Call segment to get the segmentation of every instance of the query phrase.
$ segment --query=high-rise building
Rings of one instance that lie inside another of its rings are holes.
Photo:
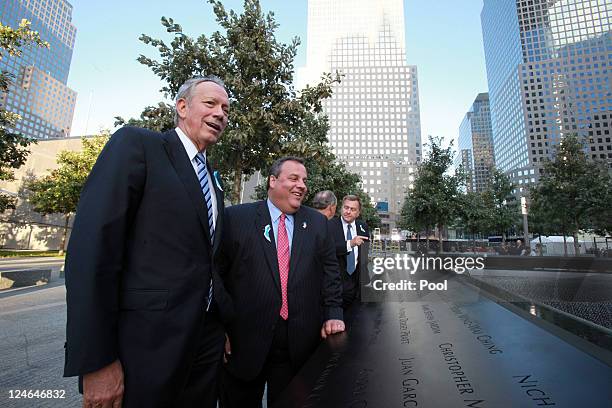
[[[335,155],[346,164],[348,169],[361,175],[364,189],[382,210],[388,209],[388,218],[383,218],[383,227],[393,228],[408,188],[414,179],[414,172],[422,153],[417,74],[417,68],[406,63],[403,0],[308,0],[307,48],[307,66],[300,70],[298,77],[298,86],[315,83],[324,72],[339,73],[343,75],[342,82],[334,87],[333,96],[324,102],[324,110],[329,119],[330,127],[329,139]]]
[[[567,134],[577,134],[581,139],[590,158],[607,161],[612,167],[612,145],[610,131],[612,127],[612,95],[611,91],[612,37],[611,29],[612,13],[612,0],[484,0],[481,18],[490,98],[495,158],[497,167],[509,175],[522,192],[524,184],[536,182],[542,170],[541,163],[554,153],[554,146]]]
[[[479,93],[469,110],[466,114],[459,128],[458,144],[457,154],[454,161],[456,170],[462,166],[467,176],[466,190],[469,192],[481,192],[487,188],[490,178],[492,170],[495,165],[493,149],[492,132],[488,93]]]
[[[11,131],[17,132],[29,137],[44,139],[70,136],[72,121],[76,98],[76,92],[67,87],[67,82],[75,39],[76,29],[71,22],[72,5],[65,0],[3,0],[0,4],[0,20],[3,25],[17,28],[22,18],[32,22],[31,29],[39,32],[42,39],[50,44],[49,48],[25,47],[21,56],[17,57],[5,55],[0,62],[0,69],[10,72],[13,76],[11,85],[7,94],[0,94],[0,104],[9,111],[19,114],[22,118]]]

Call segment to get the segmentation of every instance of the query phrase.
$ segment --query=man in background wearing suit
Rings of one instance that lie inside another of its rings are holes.
[[[343,307],[346,309],[356,300],[360,299],[360,275],[368,276],[367,272],[368,254],[367,242],[369,239],[369,232],[366,224],[358,219],[361,209],[361,203],[359,197],[355,195],[348,195],[343,198],[342,202],[341,217],[335,217],[329,221],[335,243],[338,262],[340,266],[340,272],[343,289]]]
[[[104,148],[90,175],[82,192],[66,259],[67,329],[65,376],[80,376],[85,407],[216,407],[217,378],[222,358],[224,334],[219,318],[231,314],[231,304],[228,300],[214,261],[223,227],[224,198],[219,179],[206,159],[207,149],[217,142],[228,122],[229,100],[222,81],[214,76],[188,79],[180,88],[176,98],[175,129],[162,134],[140,128],[124,127],[115,133]]]
[[[226,357],[227,362],[221,380],[221,406],[225,408],[242,408],[261,407],[264,388],[267,382],[268,407],[272,406],[275,400],[319,344],[321,338],[344,330],[340,278],[327,220],[313,209],[301,206],[307,191],[306,183],[307,173],[302,160],[294,157],[286,157],[276,161],[270,168],[268,180],[268,199],[263,201],[226,208],[226,214],[220,267],[224,269],[226,287],[234,302],[235,318],[227,328]]]
[[[324,190],[317,193],[315,195],[312,202],[312,206],[318,211],[329,219],[333,218],[336,212],[337,204],[337,199],[335,195],[332,191],[328,190]]]

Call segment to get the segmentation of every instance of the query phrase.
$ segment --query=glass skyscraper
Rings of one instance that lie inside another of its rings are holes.
[[[0,4],[0,22],[15,29],[23,18],[32,22],[31,29],[40,33],[41,38],[50,44],[50,48],[26,47],[20,57],[5,56],[0,62],[0,69],[7,71],[13,75],[12,82],[8,94],[0,94],[0,104],[9,111],[19,114],[22,118],[11,131],[17,132],[29,137],[44,139],[70,136],[72,121],[77,93],[67,87],[67,82],[75,39],[76,29],[71,22],[72,5],[64,0],[3,0]]]
[[[334,88],[333,96],[324,102],[324,109],[330,121],[330,142],[336,156],[346,164],[348,169],[361,175],[364,189],[382,209],[388,209],[389,218],[383,217],[383,227],[393,227],[408,187],[413,183],[416,165],[420,160],[422,153],[417,74],[417,68],[406,63],[403,0],[308,0],[307,53],[307,66],[298,72],[298,87],[318,81],[323,72],[338,72],[343,75],[342,82]]]
[[[467,175],[468,179],[466,186],[467,192],[479,192],[483,191],[487,188],[490,178],[492,169],[495,165],[493,148],[491,118],[489,104],[489,97],[488,93],[480,93],[466,114],[459,128],[458,145],[458,149],[454,163],[456,168],[462,166]]]
[[[610,131],[612,127],[612,95],[611,91],[612,37],[611,29],[612,0],[485,0],[481,17],[490,99],[496,167],[510,175],[522,192],[523,185],[537,181],[543,160],[552,157],[553,147],[567,134],[577,134],[582,140],[590,158],[606,161],[612,166],[612,145]]]

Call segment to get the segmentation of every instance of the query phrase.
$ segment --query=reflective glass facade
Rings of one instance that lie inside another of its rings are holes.
[[[417,68],[406,63],[403,10],[403,0],[308,0],[307,66],[299,71],[298,86],[316,82],[323,72],[339,72],[344,75],[341,84],[335,86],[333,96],[323,104],[330,121],[329,139],[336,156],[347,164],[348,168],[362,176],[364,190],[377,202],[388,203],[391,223],[401,207],[407,189],[414,180],[414,170],[421,157],[421,140]]]
[[[463,166],[468,178],[466,185],[466,190],[470,192],[480,192],[486,189],[489,181],[492,169],[495,165],[493,149],[491,118],[489,104],[489,97],[487,93],[481,93],[477,97],[464,118],[460,126],[457,148],[457,154],[455,158],[455,167]]]
[[[0,104],[8,110],[19,114],[22,118],[12,130],[30,137],[44,139],[69,136],[72,122],[76,97],[76,92],[67,87],[67,82],[75,39],[76,29],[71,22],[72,5],[64,0],[3,0],[0,4],[0,20],[2,24],[16,28],[24,18],[32,22],[31,29],[39,32],[42,39],[50,44],[49,49],[36,47],[24,48],[21,57],[13,57],[6,55],[0,61],[0,69],[7,71],[13,75],[12,82],[8,94],[0,95]]]
[[[586,150],[591,158],[606,161],[612,166],[612,145],[610,131],[612,127],[612,102],[610,65],[612,61],[612,35],[611,30],[612,2],[608,0],[485,0],[481,18],[491,105],[495,157],[497,166],[512,177],[522,191],[522,184],[535,182],[541,171],[541,163],[554,153],[553,147],[565,134],[574,133],[582,137]]]

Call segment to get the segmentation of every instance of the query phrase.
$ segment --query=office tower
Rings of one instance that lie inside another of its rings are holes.
[[[9,111],[19,114],[21,119],[11,131],[17,132],[29,137],[45,139],[69,136],[72,122],[76,97],[76,92],[67,87],[67,82],[75,39],[76,29],[71,22],[72,5],[65,0],[3,0],[0,4],[0,22],[15,29],[23,18],[31,22],[31,29],[39,32],[42,39],[50,44],[50,48],[28,47],[22,49],[23,53],[20,57],[5,56],[0,62],[0,69],[7,71],[13,75],[12,83],[7,94],[0,95],[0,104]]]
[[[394,226],[408,187],[412,184],[415,168],[421,157],[421,144],[417,73],[417,68],[406,63],[403,4],[402,0],[308,0],[307,50],[307,66],[300,70],[298,77],[298,86],[318,81],[323,72],[338,72],[343,75],[342,82],[333,89],[333,96],[324,102],[324,109],[330,121],[329,139],[335,155],[346,164],[348,169],[361,175],[364,189],[378,205],[383,214],[383,227],[389,228]]]
[[[612,35],[610,30],[612,18],[612,2],[608,0],[484,0],[481,18],[490,97],[496,166],[509,175],[522,192],[524,184],[536,182],[541,171],[542,161],[553,156],[554,146],[566,135],[572,133],[580,137],[590,158],[607,161],[612,166],[612,147],[610,131],[612,124],[612,96],[611,89]]]
[[[489,97],[488,93],[479,93],[469,110],[466,114],[460,126],[457,148],[457,154],[455,158],[455,168],[462,166],[467,176],[466,190],[469,192],[481,192],[486,189],[491,175],[491,172],[495,164],[494,159],[492,135],[491,118],[489,104]]]

